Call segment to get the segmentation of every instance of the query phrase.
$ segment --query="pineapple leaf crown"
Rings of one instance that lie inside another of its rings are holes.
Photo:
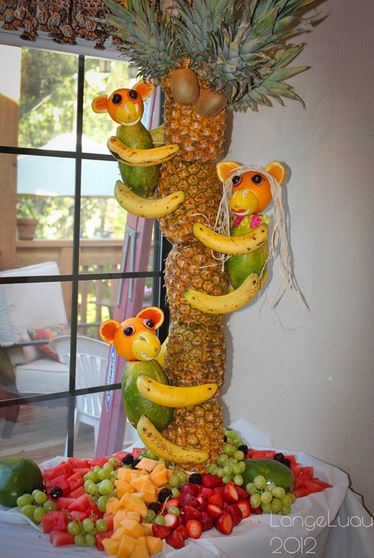
[[[115,0],[103,0],[111,13],[106,15],[105,22],[111,29],[113,34],[121,39],[119,48],[139,71],[139,75],[157,84],[173,69],[180,67],[182,61],[188,59],[191,67],[210,87],[227,95],[228,107],[233,110],[258,109],[259,105],[272,106],[272,98],[284,105],[284,97],[303,102],[292,86],[285,80],[305,70],[309,66],[288,66],[304,48],[305,44],[287,44],[288,39],[310,30],[321,19],[318,15],[306,17],[303,13],[321,0],[174,0],[170,9],[162,10],[159,0],[127,0],[126,5],[121,5]]]

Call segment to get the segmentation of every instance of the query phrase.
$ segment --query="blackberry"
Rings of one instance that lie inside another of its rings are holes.
[[[289,468],[291,468],[291,464],[289,460],[286,458],[285,457],[283,464]]]
[[[132,467],[135,468],[137,464],[142,460],[140,459],[133,459]]]
[[[159,514],[159,513],[161,509],[161,504],[158,502],[152,502],[148,504],[148,509],[152,510],[157,514],[155,515]]]
[[[245,444],[241,444],[238,448],[238,450],[243,451],[243,452],[246,456],[248,450],[248,446]]]
[[[284,464],[285,458],[284,454],[280,452],[278,453],[276,453],[273,457],[274,460]]]
[[[50,491],[50,496],[52,499],[56,499],[62,496],[63,494],[62,489],[59,487],[53,487]]]
[[[197,484],[201,485],[202,483],[202,478],[201,474],[197,473],[192,473],[189,478],[189,482],[193,484]]]
[[[158,501],[162,503],[166,501],[166,499],[167,499],[172,496],[172,491],[168,488],[162,488],[158,494]]]
[[[224,435],[223,439],[224,443],[227,443],[228,439],[226,435]]]
[[[125,465],[133,465],[134,459],[134,457],[130,454],[126,454],[122,459],[122,463]]]

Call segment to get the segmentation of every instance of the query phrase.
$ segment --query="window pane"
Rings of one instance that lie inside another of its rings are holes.
[[[77,56],[75,55],[25,48],[11,47],[0,45],[0,94],[0,109],[2,113],[2,120],[6,125],[1,136],[1,144],[15,146],[51,149],[70,151],[75,149],[76,138],[75,131],[77,87]]]
[[[33,394],[43,394],[64,391],[68,389],[69,379],[68,367],[60,361],[58,356],[49,344],[49,340],[53,337],[70,333],[70,311],[71,287],[69,283],[50,282],[50,283],[10,284],[0,284],[0,313],[2,317],[0,328],[0,388],[9,393],[17,393],[22,395]],[[48,262],[22,271],[23,275],[41,275],[47,272],[55,274],[57,266],[55,262]],[[4,272],[0,272],[0,279],[8,274]],[[20,276],[21,271],[16,270]]]
[[[0,408],[0,431],[9,436],[0,443],[0,458],[9,455],[19,454],[21,450],[23,455],[39,463],[59,455],[64,455],[67,428],[68,404],[66,399],[58,399],[45,402]]]

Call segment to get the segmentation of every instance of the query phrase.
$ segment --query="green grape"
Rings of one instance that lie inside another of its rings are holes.
[[[27,494],[27,493],[18,497],[16,502],[18,507],[21,508],[26,505],[29,505],[33,503],[33,497],[31,494]]]
[[[226,437],[231,440],[231,439],[235,438],[236,434],[233,430],[225,429],[225,433],[224,431]]]
[[[177,498],[179,496],[180,492],[178,488],[174,487],[172,487],[171,490],[172,492],[172,496],[173,498]]]
[[[254,479],[254,481],[253,481],[256,487],[257,488],[261,490],[265,488],[267,484],[266,481],[265,477],[261,475],[257,475]]]
[[[238,474],[236,474],[233,479],[235,484],[238,486],[242,486],[244,481],[242,475]]]
[[[234,445],[230,444],[225,444],[223,450],[224,448],[224,453],[225,453],[229,456],[233,456],[236,451],[236,447]]]
[[[282,499],[286,494],[285,489],[282,487],[275,487],[272,491],[272,493],[275,498]]]
[[[150,523],[155,519],[156,515],[156,514],[153,510],[149,509],[147,512],[147,513],[144,520],[146,523]]]
[[[99,491],[98,485],[95,484],[91,482],[89,486],[87,488],[85,487],[86,492],[90,494],[91,495],[96,495],[100,492]],[[106,481],[101,481],[104,482]]]
[[[67,528],[68,533],[74,536],[75,536],[81,533],[81,528],[78,522],[74,520],[73,520],[68,523]]]
[[[102,480],[98,485],[97,484],[99,493],[104,495],[106,494],[110,494],[113,490],[114,487],[112,482],[108,479],[104,479],[106,480]]]
[[[176,475],[178,477],[180,485],[183,485],[186,481],[187,483],[188,478],[187,474],[183,471],[179,471]]]
[[[249,483],[248,482],[245,488],[247,492],[251,495],[257,493],[257,489],[254,483],[252,482]]]
[[[156,516],[153,522],[154,523],[158,525],[160,525],[164,526],[166,524],[165,517],[163,515],[160,515]]]
[[[232,475],[225,475],[222,477],[222,481],[224,484],[228,484],[232,479]]]
[[[109,498],[109,495],[100,495],[97,501],[97,505],[99,509],[102,513],[105,513],[106,509],[106,505]]]
[[[83,476],[83,480],[84,482],[89,481],[96,482],[97,478],[97,476],[95,472],[93,471],[89,471]]]
[[[216,459],[217,466],[218,465],[225,465],[228,459],[228,456],[225,454],[220,454]]]
[[[118,475],[117,476],[117,471],[113,470],[110,474],[110,475],[109,479],[113,481],[116,480]]]
[[[281,509],[281,514],[284,515],[289,515],[291,512],[291,507],[288,505],[283,505]]]
[[[270,482],[271,483],[268,483],[265,489],[266,490],[270,492],[272,492],[276,487],[276,485],[275,484]]]
[[[36,506],[31,504],[27,504],[29,505],[24,505],[20,510],[21,514],[22,514],[31,519],[33,518],[34,512],[36,508]]]
[[[246,469],[246,465],[244,461],[242,461],[237,464],[240,469],[240,473],[244,473],[244,472]]]
[[[176,506],[169,506],[167,510],[167,512],[172,514],[179,518],[180,515],[180,509]]]
[[[288,495],[292,500],[291,505],[295,502],[297,498],[296,497],[294,493],[289,493]]]
[[[109,460],[109,464],[110,462],[113,468],[117,468],[119,465],[119,460],[115,457],[111,457]]]
[[[34,490],[32,494],[34,501],[36,504],[41,505],[45,503],[47,499],[47,495],[45,492],[38,490]]]
[[[89,518],[87,518],[82,521],[82,526],[84,531],[88,533],[93,532],[95,528],[95,525],[93,520]]]
[[[231,466],[234,474],[237,475],[243,472],[241,466],[240,468],[240,463],[236,463]]]
[[[97,519],[95,525],[97,532],[103,532],[107,531],[108,527],[107,521],[104,519]]]
[[[271,513],[272,511],[272,507],[271,503],[264,504],[263,502],[262,507],[263,513]]]
[[[169,483],[171,487],[178,487],[180,485],[180,481],[177,475],[175,474],[173,474],[169,479]]]
[[[81,532],[80,534],[74,536],[74,544],[78,546],[86,546],[85,534],[84,536]]]
[[[47,511],[45,512],[54,511],[57,509],[56,503],[51,500],[47,500],[43,505],[43,508]]]
[[[256,508],[260,507],[261,503],[261,496],[258,494],[252,494],[250,498],[250,504],[252,508]]]
[[[109,472],[112,472],[113,471],[113,467],[112,463],[109,462],[111,461],[107,461],[103,466],[103,470],[109,470]]]
[[[223,469],[219,468],[217,468],[217,470],[215,474],[220,477],[222,478],[224,475]]]
[[[276,514],[280,512],[282,508],[282,503],[280,499],[274,498],[271,503],[272,513],[274,513]]]
[[[84,488],[86,492],[87,492],[90,486],[95,485],[95,482],[90,479],[84,482]]]
[[[223,468],[223,472],[225,476],[231,475],[233,473],[233,469],[232,466],[229,465],[225,465]]]
[[[109,470],[110,469],[106,469],[102,468],[98,473],[98,480],[101,481],[108,479],[109,479],[111,473],[113,469]]]
[[[273,498],[272,493],[268,491],[264,491],[261,495],[261,502],[265,504],[270,504]]]
[[[212,463],[208,465],[207,469],[208,473],[213,474],[214,474],[215,468],[216,470],[216,465],[213,463]]]
[[[243,460],[245,456],[243,451],[239,450],[237,450],[234,454],[234,458],[238,460],[239,461]]]
[[[42,507],[38,507],[34,510],[33,519],[36,524],[40,524],[41,523],[43,518],[46,513],[46,510]]]
[[[292,502],[292,496],[291,498],[289,494],[287,494],[281,498],[282,504],[284,506],[291,506]]]

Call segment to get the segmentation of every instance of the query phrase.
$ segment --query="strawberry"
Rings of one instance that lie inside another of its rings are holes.
[[[202,510],[206,509],[207,503],[205,499],[200,495],[196,497],[199,503],[199,505],[198,509],[202,511]]]
[[[239,496],[236,487],[233,483],[229,482],[231,483],[226,484],[223,491],[222,495],[224,500],[228,503],[235,503],[239,500]]]
[[[179,507],[180,504],[179,499],[180,498],[171,498],[165,502],[165,507],[166,511],[169,507],[173,506],[174,507]]]
[[[262,507],[260,506],[256,508],[251,508],[251,512],[255,514],[259,515],[263,513]]]
[[[181,548],[185,546],[184,538],[180,530],[177,529],[173,531],[166,537],[166,542],[173,547],[177,549]]]
[[[228,535],[230,535],[233,529],[233,522],[230,513],[223,513],[217,520],[215,524],[216,529],[223,534]]]
[[[213,527],[213,520],[212,518],[207,512],[203,511],[202,513],[201,511],[200,521],[202,525],[204,531],[209,530]]]
[[[208,504],[206,511],[214,520],[219,518],[223,513],[223,512],[222,508],[212,504]]]
[[[182,492],[179,497],[180,502],[180,506],[184,509],[185,505],[189,505],[193,507],[198,508],[200,504],[196,497],[191,494],[186,492]]]
[[[237,504],[232,504],[227,506],[227,508],[225,508],[225,512],[227,511],[231,516],[233,523],[234,526],[238,525],[241,521],[242,519],[242,515],[241,510],[238,506]]]
[[[207,488],[214,488],[222,484],[222,482],[221,478],[217,475],[207,474],[203,474],[202,477],[202,485]]]
[[[250,497],[250,496],[246,490],[238,486],[236,486],[236,489],[238,493],[239,499],[249,499]]]
[[[247,517],[251,514],[251,509],[249,501],[246,499],[241,499],[237,502],[237,506],[239,507],[242,514],[242,517],[243,519]]]
[[[188,533],[186,528],[185,525],[179,525],[176,530],[182,535],[183,539],[187,539],[188,537]]]
[[[186,505],[183,509],[186,520],[192,519],[196,519],[200,520],[201,514],[202,513],[190,505]]]
[[[189,538],[196,539],[200,538],[203,531],[203,528],[201,522],[195,519],[190,519],[188,522],[187,520],[186,527]]]
[[[200,495],[204,498],[207,499],[214,494],[215,494],[215,491],[212,489],[204,487],[202,490]]]
[[[217,493],[214,493],[208,500],[208,504],[211,504],[217,506],[221,508],[224,508],[225,504],[225,502],[221,494]]]
[[[222,494],[225,488],[225,485],[223,484],[218,486],[217,486],[214,488],[214,492],[217,493]]]
[[[171,532],[171,529],[168,527],[160,525],[154,524],[152,524],[152,532],[153,536],[163,539],[167,537]]]
[[[176,520],[178,519],[174,514],[170,513],[166,513],[164,516],[165,521],[165,525],[171,529],[174,529],[177,525],[178,521]]]
[[[201,487],[199,485],[191,483],[186,483],[182,486],[181,491],[181,492],[186,493],[188,493],[196,497],[197,496],[199,495]]]

